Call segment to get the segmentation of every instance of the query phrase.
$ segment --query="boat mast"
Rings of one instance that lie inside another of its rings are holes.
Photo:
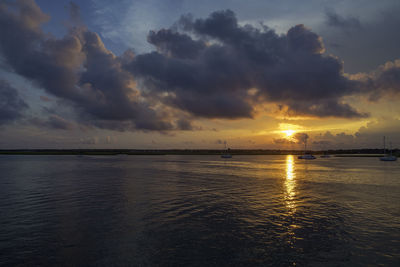
[[[383,140],[384,152],[384,156],[386,154],[385,141],[385,136],[383,136]]]
[[[307,143],[307,139],[306,137],[304,142],[305,144],[304,154],[306,154]]]

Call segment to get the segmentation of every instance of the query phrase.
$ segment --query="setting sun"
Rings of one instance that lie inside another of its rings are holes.
[[[281,132],[285,134],[285,137],[289,138],[292,137],[295,132],[294,130],[285,130]]]

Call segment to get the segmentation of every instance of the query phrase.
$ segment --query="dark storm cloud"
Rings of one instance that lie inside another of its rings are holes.
[[[369,113],[361,113],[357,111],[349,105],[345,103],[340,103],[329,99],[327,100],[321,100],[315,103],[307,103],[295,101],[290,105],[291,108],[289,112],[288,111],[289,115],[311,115],[321,117],[327,117],[332,116],[332,113],[336,114],[337,117],[350,118],[354,118],[369,117]]]
[[[201,41],[196,41],[186,35],[178,33],[168,29],[163,29],[157,32],[151,30],[148,36],[148,42],[152,44],[158,48],[161,53],[169,54],[171,57],[182,58],[195,58],[201,50],[205,48],[205,43]]]
[[[218,47],[214,46],[203,51],[203,55],[193,60],[183,60],[176,58],[170,58],[165,55],[155,52],[149,54],[139,55],[128,68],[144,81],[145,88],[153,94],[157,94],[162,101],[167,104],[199,116],[214,118],[212,117],[230,118],[251,117],[252,107],[245,99],[248,93],[241,88],[247,88],[243,84],[243,75],[234,76],[238,73],[238,67],[234,58],[224,55],[230,52]],[[226,90],[228,86],[231,90]]]
[[[41,24],[49,19],[32,0],[20,0],[12,7],[6,3],[0,4],[0,52],[6,61],[16,73],[30,79],[49,93],[58,97],[76,108],[81,114],[80,118],[88,123],[101,125],[105,127],[114,127],[119,130],[129,129],[158,130],[165,130],[172,129],[172,124],[163,118],[144,101],[139,100],[140,92],[134,88],[134,81],[132,75],[121,68],[121,60],[105,48],[99,36],[82,26],[73,27],[66,36],[60,39],[44,34],[41,29]],[[76,5],[71,5],[71,13],[76,21],[79,12]]]
[[[258,107],[268,103],[280,104],[289,115],[302,116],[358,118],[368,116],[343,101],[345,96],[375,92],[376,98],[389,92],[398,92],[399,78],[398,63],[387,66],[376,72],[349,79],[343,72],[343,64],[339,59],[324,54],[325,49],[321,37],[303,25],[296,25],[281,35],[262,24],[259,29],[249,25],[239,25],[235,14],[230,10],[214,12],[206,19],[196,19],[184,15],[172,28],[149,32],[148,40],[158,51],[135,56],[130,50],[117,57],[105,47],[99,35],[87,29],[80,20],[78,6],[70,4],[72,20],[67,34],[61,39],[42,32],[41,26],[50,19],[32,0],[21,0],[14,3],[4,2],[0,3],[0,53],[5,62],[18,74],[32,81],[61,103],[73,106],[80,123],[113,130],[151,130],[163,132],[170,130],[191,130],[195,128],[190,120],[195,117],[237,119],[254,117]],[[57,118],[50,118],[44,123],[55,128],[70,129]],[[337,21],[343,23],[347,21],[338,16]]]
[[[320,37],[302,25],[293,26],[285,35],[279,35],[264,25],[261,30],[249,25],[240,26],[233,11],[226,10],[212,13],[207,19],[194,19],[190,16],[183,16],[175,26],[180,32],[169,29],[150,33],[149,40],[157,47],[158,52],[139,55],[127,68],[141,80],[145,88],[164,103],[198,116],[213,118],[236,118],[253,117],[256,105],[268,102],[287,105],[289,115],[309,115],[321,117],[332,116],[350,118],[367,116],[342,101],[342,97],[355,93],[359,88],[356,81],[350,80],[344,76],[342,62],[334,57],[323,55],[324,47]],[[187,46],[185,50],[175,49],[183,43]]]
[[[22,112],[29,107],[20,97],[17,90],[8,84],[10,83],[0,79],[0,125],[12,122],[22,117]]]

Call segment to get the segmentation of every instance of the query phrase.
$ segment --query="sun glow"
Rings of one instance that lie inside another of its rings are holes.
[[[282,133],[285,134],[285,137],[288,138],[292,137],[295,133],[297,131],[293,130],[283,130]]]

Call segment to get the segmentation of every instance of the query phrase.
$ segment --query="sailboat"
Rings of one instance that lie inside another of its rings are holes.
[[[298,156],[298,159],[316,159],[316,157],[311,154],[307,154],[306,151],[307,142],[307,138],[305,138],[304,145],[305,143],[304,154],[305,155],[302,155]]]
[[[390,154],[386,154],[385,139],[385,135],[383,138],[384,152],[384,156],[379,158],[382,161],[396,161],[397,159],[397,157],[392,155],[391,142],[390,145]]]
[[[229,150],[227,147],[226,141],[225,143],[225,148],[224,152],[221,156],[221,158],[232,158],[232,155],[228,152]]]

